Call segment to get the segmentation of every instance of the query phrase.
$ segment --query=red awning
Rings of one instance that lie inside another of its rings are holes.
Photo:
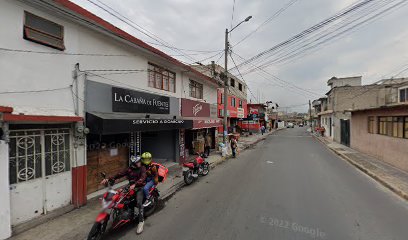
[[[222,126],[222,119],[212,119],[211,118],[207,119],[193,120],[193,129],[209,128]]]

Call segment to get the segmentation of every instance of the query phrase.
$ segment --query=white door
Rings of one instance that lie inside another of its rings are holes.
[[[64,206],[69,204],[71,199],[71,188],[70,138],[69,129],[49,129],[45,130],[21,130],[11,131],[10,136],[10,150],[9,157],[11,204],[11,209],[12,225],[18,224],[39,216],[59,207]]]

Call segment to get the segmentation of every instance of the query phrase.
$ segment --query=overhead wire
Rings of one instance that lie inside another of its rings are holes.
[[[236,43],[231,47],[234,47],[238,45],[250,37],[254,34],[260,29],[269,23],[277,17],[284,12],[291,6],[300,0],[290,0],[290,1],[277,11],[271,16],[259,25],[258,26],[257,28],[249,33]]]
[[[368,22],[373,21],[380,16],[385,13],[392,10],[401,5],[405,1],[400,1],[400,2],[381,11],[370,17],[366,18],[366,19],[351,26],[342,31],[331,36],[319,42],[316,41],[320,40],[327,36],[324,36],[320,37],[312,42],[307,44],[305,44],[298,49],[293,50],[290,52],[286,54],[272,60],[261,66],[262,68],[270,65],[276,63],[280,63],[297,56],[306,52],[311,49],[317,48],[319,46],[324,44],[349,32],[349,31],[368,23]],[[358,18],[358,20],[363,18],[367,16],[368,15]],[[345,26],[338,28],[340,29],[344,27]],[[314,44],[313,45],[314,42],[318,42]],[[300,52],[298,51],[301,50]]]
[[[286,46],[292,43],[298,39],[302,38],[314,32],[339,19],[364,6],[374,0],[366,0],[362,1],[359,1],[356,3],[350,5],[338,13],[318,23],[296,35],[268,49],[261,52],[250,58],[246,61],[239,64],[238,63],[238,67],[240,67],[249,63],[250,62],[254,62],[264,56],[278,49]]]
[[[262,73],[256,72],[258,75],[262,76],[265,80],[270,81],[281,84],[279,86],[283,88],[286,88],[291,91],[295,90],[297,93],[301,92],[301,94],[311,96],[320,96],[320,94],[316,93],[300,87],[292,83],[286,81],[266,71],[251,63],[250,64],[259,69]],[[234,54],[244,61],[247,60],[233,51],[232,53]],[[268,78],[271,77],[272,79]],[[265,76],[270,76],[268,77]]]

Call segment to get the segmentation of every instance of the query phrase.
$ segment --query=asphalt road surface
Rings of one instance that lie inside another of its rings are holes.
[[[209,175],[176,193],[165,205],[162,209],[145,221],[145,229],[142,235],[136,237],[135,228],[128,228],[111,235],[108,239],[164,239],[168,240],[235,239],[275,239],[279,240],[294,239],[327,239],[352,240],[356,239],[381,240],[408,239],[408,204],[364,174],[328,150],[306,132],[306,128],[296,128],[278,131],[250,150],[245,151],[236,159],[232,159],[211,171]]]

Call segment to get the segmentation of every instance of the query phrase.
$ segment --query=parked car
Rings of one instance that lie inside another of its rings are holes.
[[[303,127],[304,125],[305,124],[301,123],[300,122],[299,127]]]
[[[286,127],[289,128],[294,128],[294,124],[292,123],[288,123]]]

